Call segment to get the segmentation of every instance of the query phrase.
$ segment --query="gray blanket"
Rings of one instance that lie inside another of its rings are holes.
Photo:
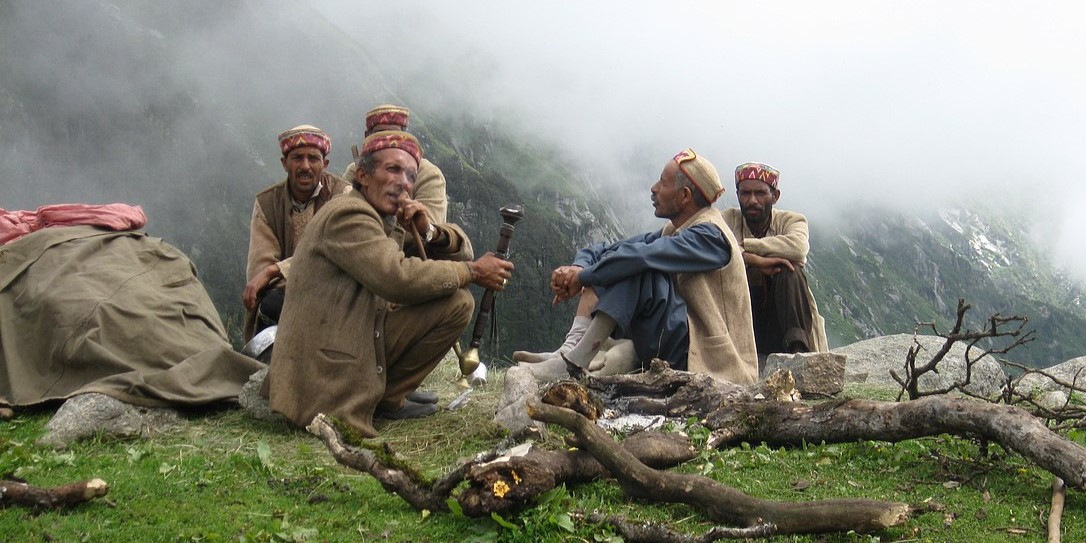
[[[116,232],[85,226],[46,228],[0,247],[0,405],[30,405],[89,392],[102,392],[125,402],[144,406],[193,405],[235,399],[249,376],[264,365],[233,350],[216,309],[196,275],[194,266],[183,253],[161,240],[136,231]]]

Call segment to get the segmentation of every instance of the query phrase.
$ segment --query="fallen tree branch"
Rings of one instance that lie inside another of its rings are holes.
[[[1052,483],[1053,494],[1051,502],[1051,509],[1049,514],[1047,523],[1048,533],[1047,543],[1060,543],[1061,537],[1060,529],[1062,513],[1064,508],[1066,493],[1066,486],[1063,480],[1057,477]]]
[[[795,390],[795,381],[788,370],[779,370],[767,377],[765,381],[748,386],[744,386],[714,379],[706,374],[672,370],[665,361],[655,358],[646,372],[605,376],[591,376],[586,379],[583,386],[593,393],[606,407],[621,413],[633,413],[647,415],[661,415],[680,418],[692,416],[702,417],[725,403],[765,400],[790,401],[798,396]]]
[[[1086,488],[1086,448],[1053,432],[1041,421],[1019,407],[941,396],[933,396],[902,403],[865,400],[853,400],[807,404],[769,402],[728,404],[707,415],[705,425],[714,430],[710,446],[723,447],[744,442],[755,443],[764,442],[771,446],[798,446],[804,443],[838,443],[871,440],[894,442],[947,433],[963,436],[976,436],[999,443],[1005,448],[1016,452],[1077,488]]]
[[[457,483],[469,466],[463,465],[455,469],[441,481],[433,484],[427,484],[416,474],[404,469],[389,465],[373,450],[356,447],[346,444],[330,418],[320,412],[306,428],[308,432],[319,437],[325,444],[338,463],[356,470],[368,473],[376,479],[386,491],[397,494],[417,510],[448,511],[448,506],[445,501],[455,484],[451,484],[450,478],[455,478]],[[391,456],[391,451],[386,452]]]
[[[0,507],[14,505],[40,509],[50,509],[74,506],[108,494],[108,483],[98,478],[90,480],[78,482],[51,488],[36,487],[22,482],[7,480],[0,480]]]
[[[480,516],[517,510],[530,504],[535,497],[561,484],[579,483],[610,477],[610,472],[588,452],[583,450],[557,451],[531,450],[527,454],[498,460],[473,467],[468,475],[469,487],[456,497],[466,516]],[[641,462],[660,468],[672,467],[696,457],[696,452],[685,437],[676,434],[647,431],[632,435],[618,445]]]
[[[627,543],[709,543],[729,539],[740,539],[767,538],[776,534],[772,526],[762,525],[745,528],[714,527],[704,534],[698,535],[690,535],[677,532],[663,525],[654,523],[640,523],[632,522],[623,517],[614,515],[606,516],[597,513],[589,516],[587,521],[598,524],[606,524],[614,528],[623,538]]]
[[[614,475],[625,493],[633,498],[670,503],[686,503],[702,509],[712,521],[732,526],[749,527],[770,524],[781,534],[841,532],[853,531],[867,533],[898,525],[908,519],[911,510],[907,504],[863,499],[826,500],[800,503],[768,501],[749,496],[733,488],[703,476],[658,471],[643,464],[627,451],[616,445],[610,435],[583,416],[569,409],[544,404],[535,398],[527,403],[529,416],[538,421],[561,425],[576,434],[582,447],[587,450]]]
[[[387,449],[380,452],[347,444],[339,431],[327,416],[319,413],[306,429],[321,438],[339,464],[373,475],[385,490],[398,495],[417,510],[448,511],[447,500],[459,484],[467,480],[470,485],[455,497],[465,515],[475,517],[517,510],[531,503],[534,498],[560,484],[583,482],[610,476],[607,470],[586,451],[553,451],[533,450],[522,456],[503,457],[498,450],[483,453],[460,465],[436,482],[428,483],[418,474],[381,459],[392,457],[393,453]],[[622,442],[629,452],[647,464],[659,467],[672,467],[695,457],[696,453],[684,436],[656,432],[640,432]]]

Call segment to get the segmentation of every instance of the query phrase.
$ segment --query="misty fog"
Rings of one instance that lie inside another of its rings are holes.
[[[64,108],[50,114],[65,121],[55,126],[37,126],[0,91],[0,207],[16,210],[69,201],[144,203],[153,224],[215,221],[191,210],[194,198],[219,194],[223,209],[250,208],[253,193],[281,178],[274,136],[300,122],[320,125],[333,135],[332,170],[341,172],[361,134],[361,115],[378,100],[404,100],[421,109],[456,108],[559,145],[595,183],[622,187],[634,222],[655,229],[647,189],[669,157],[689,145],[710,159],[726,179],[736,164],[757,159],[781,169],[781,207],[809,213],[818,228],[846,218],[854,206],[883,205],[922,210],[965,201],[984,201],[1034,214],[1037,234],[1059,251],[1058,260],[1086,274],[1086,258],[1074,230],[1085,214],[1086,82],[1086,8],[1076,2],[784,2],[780,3],[603,1],[599,2],[399,2],[347,1],[228,3],[215,6],[163,3],[140,9],[166,11],[177,28],[151,28],[108,1],[62,3],[19,1],[1,4],[0,67]],[[121,28],[141,33],[141,50],[129,51],[111,34]],[[385,79],[345,84],[369,65],[379,66]],[[345,37],[360,45],[356,52],[311,47],[311,42],[341,45]],[[238,166],[227,172],[200,167],[225,155]],[[97,128],[110,125],[133,129],[120,139]],[[340,26],[342,36],[326,35],[324,18]],[[254,8],[270,14],[259,21],[245,15]],[[268,145],[253,149],[240,142],[259,138]],[[730,186],[720,205],[734,204]],[[213,227],[248,228],[244,222]]]
[[[1036,215],[1041,237],[1059,250],[1058,260],[1086,277],[1086,258],[1075,228],[1086,215],[1086,159],[1081,151],[1086,145],[1086,6],[1076,2],[806,2],[751,3],[699,1],[658,2],[634,1],[513,3],[507,2],[360,2],[321,0],[318,9],[366,47],[391,77],[441,87],[441,93],[421,91],[410,96],[522,123],[526,129],[559,141],[599,182],[622,185],[633,198],[641,197],[646,229],[653,226],[647,191],[668,156],[689,145],[708,157],[725,177],[741,161],[764,161],[781,169],[781,207],[803,211],[824,224],[844,218],[853,205],[885,205],[909,210],[978,200]],[[734,191],[729,188],[721,205],[734,205]]]

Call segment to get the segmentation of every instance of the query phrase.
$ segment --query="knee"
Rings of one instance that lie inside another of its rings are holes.
[[[475,304],[474,299],[469,290],[464,287],[451,294],[449,304],[450,319],[464,329],[468,324],[474,312]]]

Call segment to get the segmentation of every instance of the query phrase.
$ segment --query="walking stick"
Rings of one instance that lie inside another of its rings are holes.
[[[464,351],[457,350],[460,368],[462,375],[465,380],[479,369],[481,363],[479,351],[483,335],[492,316],[496,292],[491,289],[486,289],[481,300],[468,349]],[[500,212],[503,219],[499,234],[499,240],[494,254],[500,258],[506,259],[510,242],[515,229],[515,225],[524,215],[523,207],[519,205],[512,205],[501,208]],[[486,377],[482,377],[483,383]],[[459,347],[459,342],[455,345]]]

